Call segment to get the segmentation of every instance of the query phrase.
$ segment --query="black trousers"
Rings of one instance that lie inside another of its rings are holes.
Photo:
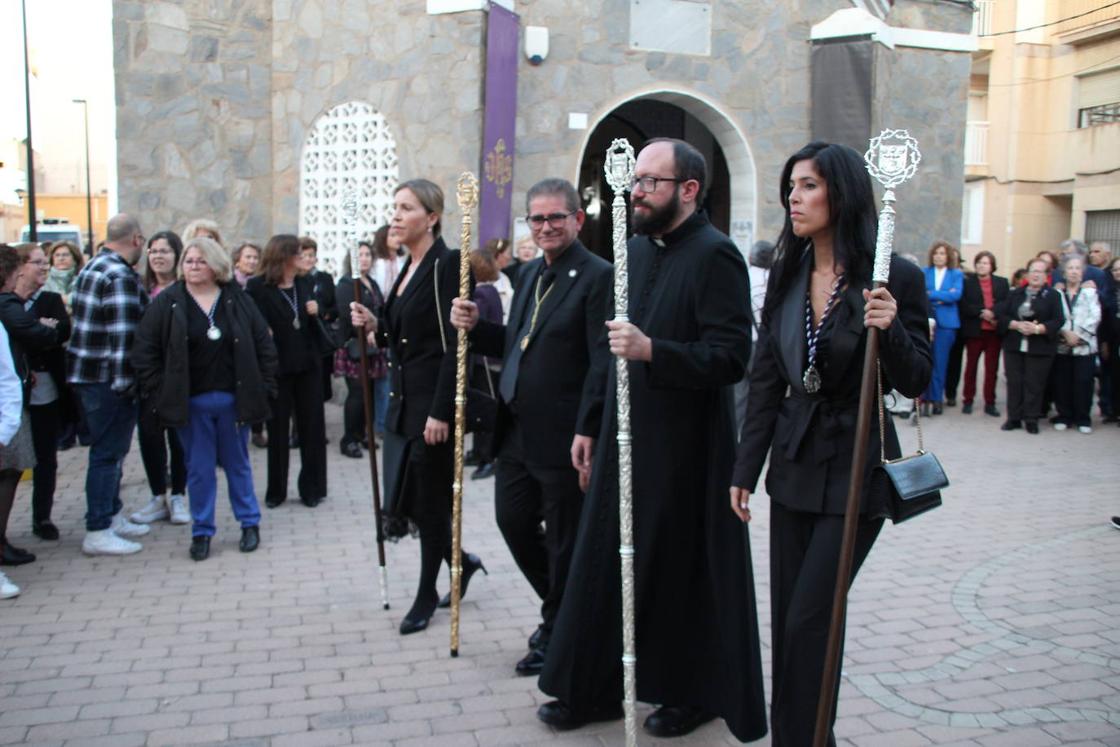
[[[844,517],[794,511],[771,500],[771,599],[773,660],[772,743],[775,747],[801,747],[812,744],[836,580],[836,571],[842,537]],[[852,581],[866,558],[883,524],[883,519],[859,521],[852,573]],[[834,724],[840,680],[838,676],[832,710]],[[835,745],[835,737],[830,733],[828,744]]]
[[[354,378],[346,377],[347,395],[343,408],[344,433],[341,444],[360,443],[366,436],[363,392],[360,378]],[[371,382],[367,377],[366,386],[372,398]],[[371,399],[371,407],[373,403]]]
[[[944,396],[948,399],[956,399],[962,371],[962,364],[965,348],[965,340],[958,330],[953,347],[950,349],[944,387]]]
[[[324,405],[322,397],[322,373],[318,364],[305,372],[277,376],[278,394],[272,405],[272,416],[268,422],[267,473],[266,500],[281,501],[287,498],[289,463],[289,424],[294,414],[300,438],[301,467],[297,483],[300,498],[324,498],[327,494],[327,486]]]
[[[518,566],[542,601],[542,644],[546,646],[563,597],[576,538],[584,496],[579,487],[577,471],[571,467],[538,466],[528,463],[522,446],[520,429],[514,426],[503,442],[496,464],[495,509],[498,526]]]
[[[1043,402],[1054,357],[1045,355],[1031,355],[1016,351],[1004,351],[1004,366],[1008,390],[1008,414],[1007,418],[1009,422],[1028,421],[1037,421],[1043,414]]]
[[[36,462],[33,472],[32,515],[33,526],[50,520],[57,481],[57,459],[58,441],[61,430],[61,410],[60,403],[57,399],[53,402],[40,405],[32,405],[28,406],[33,446]]]
[[[141,458],[153,497],[167,494],[168,466],[170,461],[171,492],[174,495],[185,495],[187,475],[183,449],[176,431],[162,427],[157,416],[146,401],[141,401],[137,429]]]
[[[1055,356],[1053,367],[1055,384],[1054,401],[1057,411],[1056,421],[1071,426],[1091,426],[1091,407],[1094,385],[1094,370],[1095,356],[1059,355]]]

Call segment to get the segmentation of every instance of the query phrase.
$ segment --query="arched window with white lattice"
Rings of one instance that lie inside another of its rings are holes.
[[[319,268],[337,276],[341,271],[343,254],[351,249],[351,240],[371,239],[377,227],[388,222],[392,215],[393,191],[400,180],[395,141],[385,118],[370,105],[359,101],[351,101],[333,107],[316,119],[304,143],[300,172],[299,233],[315,239],[318,244]],[[358,194],[358,211],[351,225],[342,205],[348,194]]]

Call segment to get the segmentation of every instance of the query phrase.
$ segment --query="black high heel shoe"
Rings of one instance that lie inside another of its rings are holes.
[[[428,600],[417,598],[412,607],[400,624],[399,629],[400,635],[407,635],[423,631],[427,628],[437,606],[432,603],[435,599],[435,593],[432,589],[432,597]]]
[[[472,576],[480,569],[486,576],[489,574],[480,558],[476,555],[467,553],[465,555],[465,561],[462,568],[460,596],[460,600],[465,598],[469,583]],[[451,603],[450,592],[441,598],[438,605],[440,609],[450,607]]]

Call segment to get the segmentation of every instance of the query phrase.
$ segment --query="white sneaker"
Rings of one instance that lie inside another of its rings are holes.
[[[1059,422],[1053,424],[1054,431],[1063,431],[1067,430],[1067,424]]]
[[[11,582],[9,578],[4,573],[0,572],[0,599],[6,599],[13,598],[19,595],[21,591],[20,587]]]
[[[169,502],[170,506],[170,523],[178,525],[187,524],[191,522],[191,515],[185,504],[184,496],[180,495],[171,495]]]
[[[1093,431],[1092,427],[1088,426],[1079,426],[1078,431],[1083,434],[1091,434]]]
[[[122,514],[118,513],[113,518],[110,530],[117,535],[123,537],[139,537],[148,534],[151,530],[149,525],[138,523],[134,523],[125,518]]]
[[[156,521],[167,520],[170,515],[164,495],[154,495],[147,504],[140,509],[136,511],[129,517],[132,523],[147,524]]]
[[[111,529],[92,531],[87,532],[83,541],[82,550],[84,554],[93,556],[100,555],[124,555],[139,552],[142,548],[141,544],[127,540],[119,536]]]

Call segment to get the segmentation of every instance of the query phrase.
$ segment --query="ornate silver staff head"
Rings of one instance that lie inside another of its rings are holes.
[[[892,204],[895,200],[894,188],[913,177],[921,160],[918,142],[904,129],[893,130],[887,129],[872,139],[864,157],[868,173],[885,187],[882,210],[879,219],[879,229],[874,261],[873,282],[886,283],[889,277],[890,256],[892,251],[894,227],[894,210]]]
[[[355,186],[350,186],[343,191],[341,207],[345,226],[347,227],[345,240],[349,245],[348,251],[350,256],[351,274],[352,279],[360,275],[359,260],[359,250],[357,242],[356,228],[360,207],[360,190]]]
[[[624,137],[613,140],[606,153],[606,159],[604,167],[606,180],[615,194],[622,194],[630,190],[636,161],[634,149]]]

